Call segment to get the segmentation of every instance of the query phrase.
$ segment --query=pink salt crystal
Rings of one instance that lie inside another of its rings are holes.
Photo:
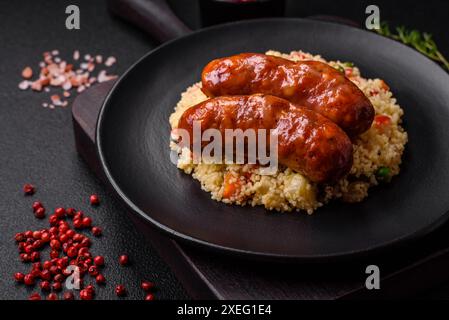
[[[74,60],[78,60],[80,56],[80,54],[78,50],[75,50],[73,54],[73,58]]]
[[[20,88],[18,89],[24,90],[28,89],[30,85],[30,82],[26,80],[22,81],[21,81],[18,86]]]
[[[109,67],[113,65],[116,61],[116,58],[112,56],[111,56],[107,58],[104,64]]]
[[[31,85],[31,89],[35,91],[40,91],[42,90],[42,86],[40,82],[41,81],[34,81]]]

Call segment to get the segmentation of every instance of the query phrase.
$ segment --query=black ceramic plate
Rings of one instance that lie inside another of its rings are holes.
[[[235,253],[272,259],[290,259],[308,261],[340,257],[366,253],[411,239],[429,232],[444,221],[449,207],[449,76],[438,66],[412,49],[372,33],[336,24],[296,19],[276,19],[236,23],[207,29],[170,42],[149,53],[131,68],[116,84],[104,103],[97,128],[98,151],[110,183],[131,209],[146,221],[180,239]],[[363,76],[370,78],[380,77],[388,83],[405,112],[404,125],[409,135],[409,140],[403,160],[402,171],[391,183],[372,190],[367,200],[358,204],[333,203],[320,209],[313,215],[268,212],[263,208],[231,206],[211,200],[209,194],[201,190],[199,183],[177,169],[169,160],[169,116],[185,88],[198,81],[203,66],[212,59],[242,52],[265,52],[268,48],[284,52],[300,49],[317,54],[331,60],[353,61],[360,68]]]

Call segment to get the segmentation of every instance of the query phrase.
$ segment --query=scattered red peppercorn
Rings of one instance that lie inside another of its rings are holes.
[[[31,254],[34,250],[33,246],[30,244],[31,245],[27,245],[25,248],[25,252],[28,254]]]
[[[67,230],[65,234],[70,238],[73,238],[74,234],[75,236],[75,231],[71,229],[70,229],[68,230]]]
[[[39,207],[34,213],[35,217],[39,219],[41,219],[45,218],[45,208],[41,207]]]
[[[54,239],[50,241],[50,247],[54,250],[60,250],[61,248],[61,244],[59,240]]]
[[[21,253],[20,256],[21,261],[25,263],[28,262],[30,262],[30,258],[28,254],[24,253]]]
[[[95,226],[94,228],[93,226],[91,230],[93,235],[97,237],[101,236],[102,232],[101,228]]]
[[[102,256],[96,256],[94,259],[94,264],[98,266],[103,266],[104,264],[104,257]]]
[[[76,211],[74,208],[67,208],[66,211],[66,215],[70,217],[73,217],[75,215]]]
[[[34,231],[33,234],[33,238],[36,239],[40,239],[42,234],[42,232],[40,231]]]
[[[59,220],[58,222],[57,231],[58,229],[57,235],[59,235],[59,236],[66,233],[70,228],[70,227],[67,222],[63,221],[64,220]]]
[[[82,220],[82,224],[84,228],[88,228],[91,227],[92,223],[92,219],[89,217],[84,217]]]
[[[90,284],[86,286],[85,289],[93,292],[94,294],[95,291],[94,286],[91,284]]]
[[[90,204],[94,206],[96,206],[100,204],[100,200],[98,196],[99,195],[93,194],[90,197]]]
[[[81,247],[78,251],[78,255],[81,256],[86,257],[85,254],[87,254],[89,250],[89,248],[85,247]]]
[[[80,299],[83,300],[91,300],[93,299],[93,295],[94,295],[93,291],[86,289],[82,289],[80,292]]]
[[[154,287],[154,283],[149,281],[142,281],[141,284],[141,288],[145,291],[149,291],[153,289]]]
[[[50,258],[54,259],[59,257],[59,251],[55,250],[51,250],[50,253]]]
[[[40,278],[44,280],[50,280],[51,278],[51,272],[49,270],[45,269],[40,272]]]
[[[33,293],[29,296],[28,300],[41,300],[41,296],[37,293]]]
[[[97,267],[93,265],[89,267],[88,270],[89,275],[93,276],[97,276],[99,272],[98,271]]]
[[[33,195],[35,192],[35,187],[31,184],[25,184],[23,188],[23,190],[26,196],[27,195]]]
[[[34,262],[32,266],[31,272],[30,273],[36,278],[40,277],[41,270],[41,266],[40,262]]]
[[[115,288],[115,292],[117,296],[121,297],[126,296],[126,288],[122,285],[117,285]]]
[[[62,251],[65,253],[67,253],[68,249],[72,246],[73,242],[71,243],[69,243],[68,241],[62,244]]]
[[[57,266],[62,269],[64,269],[67,265],[68,267],[69,262],[69,258],[67,257],[63,257],[59,259],[58,258]]]
[[[150,293],[145,296],[145,300],[154,300],[154,298],[155,298],[153,294]]]
[[[25,249],[26,245],[25,242],[22,242],[18,243],[18,249],[19,253],[23,253]]]
[[[33,243],[32,247],[33,245],[33,249],[37,250],[41,248],[43,246],[43,242],[41,240],[37,240]]]
[[[71,258],[75,257],[77,255],[78,251],[76,247],[72,246],[73,247],[68,248],[67,252],[67,256]]]
[[[78,229],[82,228],[83,227],[83,223],[82,219],[74,219],[73,222],[74,227]]]
[[[93,236],[97,237],[102,235],[102,229],[97,226],[92,226],[92,218],[87,216],[81,211],[77,211],[73,208],[57,207],[49,218],[50,227],[47,229],[29,230],[15,234],[20,259],[24,262],[33,262],[32,268],[27,275],[19,272],[14,274],[14,278],[17,283],[24,283],[28,286],[33,286],[40,279],[39,287],[44,291],[54,290],[46,298],[50,300],[58,299],[56,292],[61,291],[64,280],[74,272],[69,266],[78,266],[80,274],[79,282],[82,286],[84,276],[88,274],[95,278],[96,285],[106,284],[106,278],[100,272],[100,267],[104,265],[104,256],[93,256],[90,251],[91,239],[81,233],[77,233],[75,229],[90,229]],[[90,300],[94,298],[95,292],[95,287],[91,284],[80,291],[80,298],[84,300]],[[46,210],[40,201],[35,201],[32,206],[34,214],[37,218],[45,218]],[[51,248],[49,255],[51,259],[40,262],[41,254],[47,245]],[[119,296],[127,295],[126,288],[122,285],[117,285],[114,292]],[[126,254],[119,257],[120,266],[129,264],[129,258]],[[74,293],[69,291],[62,296],[65,300],[74,300]],[[155,286],[150,282],[143,282],[142,286],[146,292]],[[100,201],[97,195],[92,195],[90,200],[92,205],[98,205]],[[38,293],[34,293],[30,296],[30,300],[42,299]],[[72,224],[65,220],[66,216],[72,218]],[[34,193],[34,187],[30,186],[32,190],[30,194]]]
[[[59,238],[59,239],[61,243],[65,243],[70,239],[68,235],[65,233],[64,233],[60,235]]]
[[[54,214],[49,217],[49,222],[51,226],[56,226],[59,220],[59,218],[55,215]]]
[[[65,278],[63,274],[59,273],[60,274],[56,274],[54,277],[54,281],[56,282],[60,282],[60,283],[64,281]]]
[[[22,273],[20,272],[18,272],[14,274],[14,278],[16,282],[21,283],[25,282],[24,281],[24,277],[26,276]]]
[[[77,233],[75,234],[74,234],[73,238],[72,236],[73,241],[78,242],[82,241],[83,237],[81,234]]]
[[[33,286],[35,283],[35,277],[31,274],[26,274],[24,277],[24,281],[25,285],[29,286]]]
[[[34,252],[32,252],[30,258],[32,262],[38,261],[40,258],[40,253],[36,251]]]
[[[84,238],[79,245],[82,247],[89,247],[91,246],[91,242],[89,238]]]
[[[62,272],[64,276],[65,275],[67,277],[71,275],[73,272],[71,269],[72,268],[64,268]]]
[[[52,265],[49,270],[52,275],[55,275],[60,272],[57,271],[59,271],[58,267],[56,265]]]
[[[129,263],[129,259],[128,255],[122,255],[119,257],[119,261],[120,265],[124,266],[128,264]]]
[[[61,291],[62,289],[62,284],[59,282],[54,282],[52,285],[52,289],[55,291]]]
[[[80,219],[81,219],[85,216],[84,215],[83,211],[77,211],[73,217],[73,220]]]
[[[61,207],[57,207],[59,208],[56,208],[54,214],[59,218],[63,218],[65,216],[66,212],[67,211],[63,208]]]
[[[47,300],[58,300],[58,297],[56,293],[51,293],[47,296]]]
[[[100,284],[104,284],[106,283],[106,279],[102,274],[98,274],[95,279],[96,279],[96,283],[102,285]]]
[[[74,300],[74,295],[72,291],[66,291],[65,293],[64,291],[63,298],[65,300]]]
[[[51,285],[49,281],[45,280],[43,281],[41,281],[39,285],[42,291],[50,291],[51,289]]]
[[[47,232],[43,232],[41,236],[41,240],[45,243],[50,241],[50,233]]]
[[[22,233],[16,233],[14,239],[15,237],[15,241],[19,242],[23,242],[26,238],[24,234]]]
[[[43,208],[43,204],[39,201],[35,201],[35,203],[34,201],[32,205],[33,211],[34,212],[35,212],[38,210],[36,209]]]

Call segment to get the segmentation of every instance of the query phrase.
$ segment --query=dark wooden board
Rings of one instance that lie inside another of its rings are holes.
[[[449,247],[448,226],[444,226],[432,234],[399,250],[349,263],[312,265],[273,264],[243,260],[198,248],[194,248],[169,238],[158,231],[144,227],[131,212],[130,217],[148,238],[154,247],[171,268],[193,298],[218,299],[347,299],[370,298],[401,298],[415,295],[423,290],[431,288],[449,279]],[[106,82],[93,87],[77,97],[72,106],[73,121],[77,150],[97,176],[104,180],[102,171],[97,159],[95,144],[95,127],[98,113],[105,96],[112,86],[112,82]],[[371,264],[379,265],[381,272],[381,290],[365,290],[365,267]]]

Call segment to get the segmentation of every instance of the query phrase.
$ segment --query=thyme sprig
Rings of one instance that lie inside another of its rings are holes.
[[[412,47],[424,55],[435,61],[441,63],[449,72],[449,63],[448,61],[439,50],[435,42],[432,38],[431,34],[423,32],[423,33],[417,30],[407,30],[404,26],[400,26],[396,28],[396,34],[391,31],[389,26],[387,22],[382,22],[380,29],[376,30],[376,32],[382,35],[393,39],[401,42]]]

